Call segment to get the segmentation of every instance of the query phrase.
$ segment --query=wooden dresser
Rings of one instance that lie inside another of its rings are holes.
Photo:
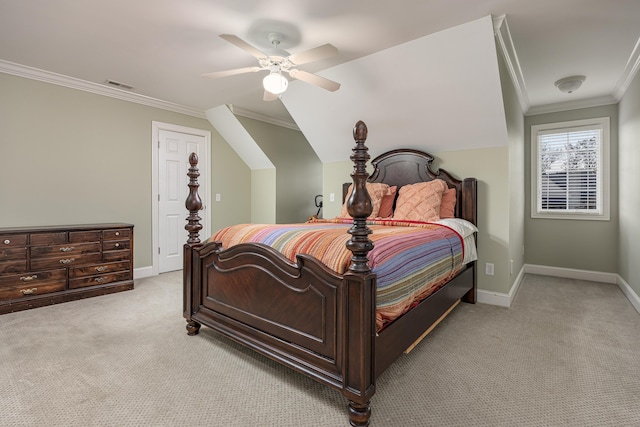
[[[19,228],[0,228],[0,314],[7,313],[121,291],[133,289],[133,225],[121,223]]]

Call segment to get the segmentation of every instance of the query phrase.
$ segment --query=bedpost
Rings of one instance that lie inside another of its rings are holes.
[[[368,236],[371,232],[365,221],[372,213],[372,202],[366,188],[367,177],[366,164],[370,157],[365,142],[367,135],[367,128],[364,122],[360,121],[354,126],[353,135],[356,144],[350,157],[354,164],[354,170],[351,176],[353,180],[353,189],[346,208],[353,219],[353,225],[348,231],[352,236],[346,245],[353,254],[349,270],[344,274],[346,325],[345,333],[344,378],[343,394],[349,399],[349,417],[351,426],[368,426],[371,414],[370,400],[375,391],[374,343],[375,337],[375,296],[376,280],[368,264],[368,253],[374,246]]]
[[[198,184],[199,171],[197,166],[198,162],[198,157],[196,153],[191,153],[189,157],[190,167],[187,174],[190,179],[188,184],[189,190],[189,194],[185,202],[185,206],[190,215],[186,218],[188,222],[185,228],[188,232],[188,239],[183,248],[183,284],[184,288],[183,297],[183,315],[187,321],[186,327],[188,335],[197,335],[201,325],[191,319],[193,300],[193,288],[192,283],[199,270],[194,264],[195,260],[193,254],[193,249],[200,245],[199,231],[202,229],[198,212],[202,207],[202,203],[198,193],[199,182]]]

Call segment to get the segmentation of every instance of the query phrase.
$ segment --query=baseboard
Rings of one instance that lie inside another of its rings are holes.
[[[584,270],[573,269],[526,264],[523,268],[526,273],[576,279],[606,283],[616,284],[628,299],[637,312],[640,313],[640,298],[630,286],[619,274]]]
[[[625,280],[621,276],[617,275],[617,279],[618,279],[616,283],[628,299],[637,312],[640,313],[640,298]]]
[[[135,268],[134,271],[134,280],[152,276],[152,266],[146,266],[148,267]]]
[[[478,289],[477,294],[477,299],[479,303],[483,303],[493,305],[505,307],[510,307],[516,295],[524,276],[525,271],[523,266],[516,278],[509,292],[510,293],[502,293]]]
[[[574,279],[616,284],[618,275],[614,273],[610,273],[575,269],[537,265],[525,264],[523,268],[526,273],[551,276],[555,277],[572,278]]]

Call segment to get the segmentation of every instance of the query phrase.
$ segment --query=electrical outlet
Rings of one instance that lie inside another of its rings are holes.
[[[335,200],[335,195],[334,193],[330,193],[329,197],[329,201],[332,202],[336,201]]]
[[[514,273],[514,260],[510,260],[510,275],[513,275]]]
[[[220,193],[216,193],[215,196],[215,198],[216,202],[220,202],[221,200],[221,195]]]
[[[492,263],[486,263],[485,266],[485,274],[489,276],[493,276],[494,274],[494,264]]]

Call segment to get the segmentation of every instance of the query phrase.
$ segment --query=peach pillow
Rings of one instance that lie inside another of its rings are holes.
[[[395,219],[427,222],[440,220],[440,208],[442,199],[442,195],[448,188],[446,183],[443,180],[437,179],[432,181],[413,184],[402,186],[399,191],[399,195],[397,200],[393,218]]]
[[[372,205],[373,210],[370,217],[374,218],[378,216],[379,211],[382,199],[387,192],[389,187],[387,184],[381,183],[371,183],[367,182],[366,185],[367,191],[371,197]],[[353,185],[352,183],[349,187],[344,203],[343,203],[340,215],[341,218],[350,218],[347,208],[347,203],[352,191]]]
[[[455,216],[456,192],[456,188],[450,188],[443,193],[441,202],[440,211],[440,218],[454,218]]]
[[[388,188],[388,189],[386,194],[382,198],[379,210],[377,217],[382,218],[389,218],[393,216],[393,205],[397,191],[397,186],[392,186]]]

